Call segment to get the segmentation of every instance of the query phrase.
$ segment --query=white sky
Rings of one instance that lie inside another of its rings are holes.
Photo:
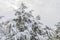
[[[59,12],[60,8],[60,1],[58,0],[23,0],[24,2],[28,2],[27,3],[32,5],[34,10],[35,10],[34,15],[37,16],[35,15],[40,15],[41,17],[41,21],[45,24],[51,26],[52,26],[58,22],[59,20],[60,22],[60,10]],[[13,6],[16,10],[18,8],[14,5],[17,5],[17,1],[19,0],[12,0],[14,1],[10,0],[0,0],[0,16],[2,16],[2,15],[9,18],[10,18],[14,17],[10,15],[13,14],[10,12],[13,12],[12,8]],[[9,2],[8,3],[8,1],[9,1]],[[12,3],[12,4],[11,5],[11,3]]]

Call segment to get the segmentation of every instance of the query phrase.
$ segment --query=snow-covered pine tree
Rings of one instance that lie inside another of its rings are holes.
[[[59,40],[60,40],[60,23],[59,21],[56,25],[55,23],[56,28],[55,33],[56,31],[56,39]]]
[[[11,20],[9,20],[0,24],[1,29],[0,27],[0,32],[1,36],[0,34],[0,40],[51,40],[49,39],[53,40],[51,38],[54,33],[53,34],[54,31],[50,28],[47,26],[43,25],[40,21],[40,17],[38,17],[40,16],[36,17],[36,20],[32,14],[31,14],[33,10],[31,10],[28,12],[25,10],[29,8],[25,6],[24,3],[21,3],[21,7],[20,5],[19,9],[15,10],[16,13],[15,14],[16,18],[15,18]],[[3,34],[2,35],[2,33],[3,33]]]
[[[55,27],[55,28],[53,37],[49,40],[60,40],[60,22],[59,22],[53,26]]]

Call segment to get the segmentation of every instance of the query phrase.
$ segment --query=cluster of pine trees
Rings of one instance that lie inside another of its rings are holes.
[[[0,40],[60,40],[60,22],[57,22],[59,23],[55,25],[56,29],[56,30],[53,29],[47,26],[40,22],[40,17],[38,15],[35,19],[34,16],[32,14],[33,10],[31,10],[28,12],[25,10],[29,8],[25,6],[24,3],[21,3],[21,7],[20,5],[19,9],[15,10],[15,14],[16,18],[9,20],[5,22],[0,23]]]

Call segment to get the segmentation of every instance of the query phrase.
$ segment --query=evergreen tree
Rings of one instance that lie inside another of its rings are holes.
[[[60,40],[60,22],[59,22],[55,25],[56,27],[56,31],[55,29],[56,35],[56,39],[59,40]]]
[[[19,7],[19,9],[15,10],[16,13],[15,13],[15,16],[17,17],[11,20],[8,20],[8,21],[2,23],[2,24],[0,24],[2,28],[0,28],[0,34],[2,34],[3,33],[3,36],[1,35],[0,40],[54,40],[51,38],[53,36],[54,33],[53,33],[54,31],[50,28],[48,26],[43,25],[40,21],[40,17],[38,16],[35,19],[34,16],[32,15],[32,12],[33,10],[31,10],[28,12],[25,10],[29,8],[25,6],[24,3],[21,3],[21,6]],[[3,30],[2,30],[3,29]],[[1,32],[2,31],[2,32]]]

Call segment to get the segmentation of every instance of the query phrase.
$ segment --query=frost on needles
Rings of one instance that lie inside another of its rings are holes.
[[[32,14],[33,10],[31,10],[27,12],[27,11],[25,10],[29,8],[25,6],[24,3],[21,3],[21,5],[16,11],[15,9],[15,14],[16,18],[12,19],[10,20],[12,21],[9,20],[5,22],[0,23],[0,40],[55,40],[54,37],[54,30],[50,28],[47,26],[46,26],[40,22],[40,17],[38,15],[35,19],[34,16]]]

